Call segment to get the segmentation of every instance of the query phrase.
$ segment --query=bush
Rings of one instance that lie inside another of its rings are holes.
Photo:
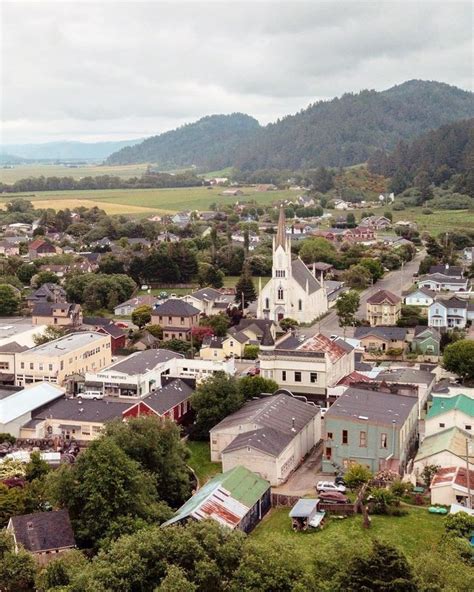
[[[390,485],[390,490],[393,495],[398,498],[402,497],[408,493],[413,490],[413,485],[408,482],[403,482],[402,480],[398,479]]]
[[[433,210],[429,209],[430,208],[426,208],[422,210],[422,214],[426,215],[430,215],[433,214]]]
[[[244,351],[243,355],[244,359],[254,360],[258,358],[259,348],[259,346],[255,345],[247,345],[244,347]]]
[[[344,475],[344,479],[346,484],[349,488],[354,490],[359,488],[366,483],[372,478],[372,474],[370,470],[364,466],[359,464],[353,464]]]
[[[13,444],[16,442],[16,438],[12,435],[8,433],[0,433],[0,443],[4,443],[7,442],[11,444]]]

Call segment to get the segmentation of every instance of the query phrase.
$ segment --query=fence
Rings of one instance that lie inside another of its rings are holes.
[[[346,504],[342,504],[326,503],[320,502],[318,505],[318,509],[334,514],[339,514],[348,515],[356,513],[356,505],[351,503]]]

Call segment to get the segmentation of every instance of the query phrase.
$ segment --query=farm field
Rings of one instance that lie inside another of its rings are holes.
[[[362,516],[358,515],[345,519],[331,518],[322,530],[302,532],[297,533],[292,530],[289,515],[289,508],[280,508],[271,510],[250,536],[256,540],[268,543],[276,548],[285,549],[290,549],[300,554],[304,561],[310,563],[312,558],[322,549],[337,552],[337,542],[342,539],[348,541],[367,541],[375,538],[396,546],[412,559],[420,550],[426,550],[427,545],[436,547],[444,531],[442,516],[429,514],[427,509],[410,508],[407,515],[401,517],[379,516],[371,516],[372,522],[370,529],[364,529],[362,525]]]
[[[26,164],[22,165],[15,165],[14,168],[0,168],[0,182],[11,184],[23,178],[44,176],[47,177],[72,177],[76,179],[89,176],[111,175],[126,178],[143,175],[148,165],[144,164],[125,165],[109,166],[94,164],[72,167],[59,164]]]
[[[95,190],[36,192],[20,193],[0,196],[0,205],[5,203],[16,197],[22,197],[31,201],[35,205],[40,202],[42,208],[46,200],[49,207],[58,210],[67,207],[78,207],[82,205],[97,206],[103,208],[108,214],[121,213],[141,213],[145,214],[151,211],[159,213],[170,213],[182,210],[207,210],[212,203],[232,204],[238,201],[247,201],[254,200],[260,204],[269,204],[276,200],[294,196],[295,192],[287,190],[282,190],[267,192],[257,192],[252,188],[244,188],[243,196],[224,196],[220,195],[222,188],[192,187],[193,188],[110,190]],[[120,211],[113,211],[116,205],[121,206]],[[142,208],[141,212],[136,210]]]

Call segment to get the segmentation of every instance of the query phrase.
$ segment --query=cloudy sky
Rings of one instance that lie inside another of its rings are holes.
[[[1,0],[1,97],[2,143],[35,142],[69,139],[92,141],[135,138],[155,134],[211,113],[247,112],[264,124],[305,107],[311,102],[366,88],[384,89],[412,78],[438,80],[472,90],[473,2],[414,0],[361,2],[336,0],[303,2],[243,1],[180,2],[98,0],[94,2]]]

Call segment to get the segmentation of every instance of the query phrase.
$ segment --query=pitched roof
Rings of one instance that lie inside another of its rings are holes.
[[[226,338],[212,335],[211,336],[207,336],[203,338],[202,345],[203,346],[216,349],[222,349],[223,345],[223,341],[224,342]]]
[[[96,422],[101,423],[122,417],[123,412],[131,407],[130,401],[116,400],[110,398],[97,400],[89,399],[83,399],[79,396],[72,398],[67,398],[63,397],[45,406],[33,413],[34,419],[41,419],[52,418],[58,420],[82,422]]]
[[[109,371],[119,372],[130,375],[135,375],[142,374],[153,369],[158,365],[175,358],[183,358],[183,355],[176,352],[165,349],[153,349],[134,353],[123,359],[101,370],[101,373],[105,373]]]
[[[430,266],[429,270],[429,274],[440,274],[451,277],[462,277],[463,271],[461,267],[457,266],[451,266],[443,264],[437,265]]]
[[[338,398],[325,414],[325,423],[328,419],[337,418],[343,418],[349,421],[365,421],[381,425],[392,425],[392,422],[399,427],[403,425],[413,408],[417,403],[416,399],[400,395],[349,387]]]
[[[14,516],[10,520],[9,525],[13,530],[16,542],[29,551],[34,553],[51,550],[75,547],[75,540],[68,512],[66,509],[57,511],[45,512]]]
[[[467,283],[468,280],[465,278],[460,278],[450,277],[443,274],[435,273],[437,274],[427,274],[422,276],[418,278],[417,282],[428,281],[433,281],[436,283],[463,284]]]
[[[309,293],[311,294],[321,289],[321,284],[315,277],[309,269],[302,260],[298,258],[291,262],[292,270],[292,276],[300,286],[302,288],[306,291],[306,287],[308,284]]]
[[[157,413],[162,415],[180,403],[188,399],[194,391],[191,387],[181,379],[177,378],[158,389],[143,399],[142,401]]]
[[[415,328],[414,333],[414,337],[417,338],[423,336],[424,333],[430,334],[431,336],[437,340],[440,340],[441,337],[439,332],[438,329],[424,325],[417,325]]]
[[[180,299],[170,299],[165,302],[157,307],[153,312],[153,316],[184,316],[182,317],[198,315],[200,312],[198,309],[185,301]]]
[[[68,313],[73,312],[74,310],[79,308],[79,305],[65,302],[53,303],[55,302],[36,302],[33,307],[32,316],[53,316],[54,310],[58,310],[65,311]]]
[[[262,497],[270,487],[269,482],[242,466],[237,466],[230,470],[216,476],[207,483],[178,510],[174,517],[163,524],[165,526],[190,518],[201,520],[210,518],[231,529],[236,528],[246,514]]]
[[[0,352],[13,353],[19,353],[25,351],[29,349],[27,346],[23,346],[14,341],[7,343],[0,346]]]
[[[337,361],[353,349],[354,348],[342,340],[337,340],[333,341],[323,334],[319,334],[310,338],[298,346],[297,349],[301,351],[305,351],[322,352],[327,354],[332,363]]]
[[[452,427],[428,436],[423,440],[416,456],[415,462],[429,457],[444,451],[448,451],[457,456],[462,457],[465,455],[466,443],[466,439],[472,440],[472,435],[468,432],[457,427]]]
[[[377,377],[378,382],[384,381],[388,383],[411,384],[424,384],[429,385],[433,383],[436,378],[434,374],[425,370],[419,370],[412,368],[390,368],[379,373]]]
[[[8,396],[0,398],[0,423],[6,424],[21,416],[31,412],[63,396],[64,389],[51,383],[41,382],[30,385],[12,392]]]
[[[303,428],[314,417],[319,413],[319,408],[303,402],[291,396],[284,394],[278,394],[264,397],[260,399],[248,401],[241,409],[228,416],[212,428],[211,432],[223,428],[241,424],[245,422],[249,422],[254,424],[256,429],[263,427],[266,428],[272,428],[287,434],[295,434]]]
[[[391,292],[387,290],[380,290],[373,294],[367,299],[367,303],[372,304],[381,304],[387,302],[392,305],[398,304],[401,300],[400,297]]]
[[[467,469],[464,467],[444,467],[438,470],[431,483],[430,488],[448,485],[452,485],[456,490],[461,488],[467,490],[468,483],[467,482]],[[469,481],[471,492],[474,492],[474,470],[469,470]]]
[[[207,287],[196,291],[189,295],[199,300],[216,300],[222,298],[222,294],[217,290],[211,287]]]
[[[239,434],[222,452],[223,454],[244,448],[250,447],[271,456],[278,457],[293,439],[295,434],[285,433],[272,428],[261,428],[256,430]]]
[[[271,333],[270,326],[268,325],[264,328],[264,332],[260,342],[262,346],[272,346],[276,343],[275,342]]]
[[[363,339],[369,336],[373,336],[381,339],[401,341],[405,340],[407,332],[407,328],[392,326],[386,326],[366,327],[362,326],[360,327],[356,327],[354,335],[355,339]]]
[[[434,395],[433,398],[432,404],[426,416],[428,419],[453,410],[459,410],[469,416],[474,418],[474,399],[464,394],[459,394],[451,397],[441,397]]]
[[[286,241],[287,243],[286,234],[286,220],[284,207],[280,205],[279,217],[275,242],[275,249],[280,245],[284,250],[286,247]]]

